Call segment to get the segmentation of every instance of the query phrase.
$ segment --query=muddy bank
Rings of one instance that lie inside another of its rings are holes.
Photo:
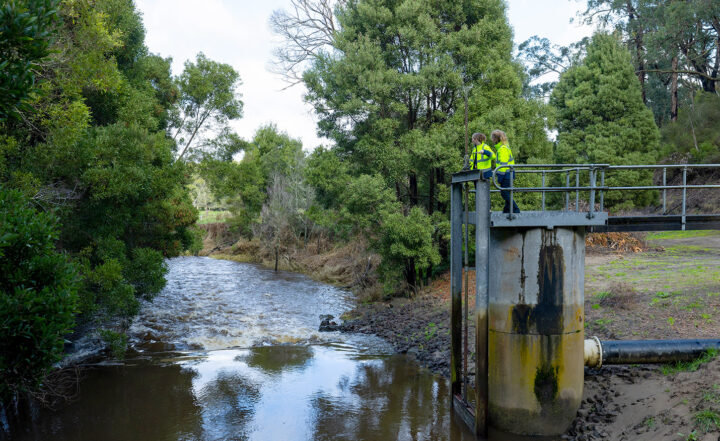
[[[279,270],[301,273],[315,280],[353,291],[360,301],[376,301],[382,296],[382,287],[378,281],[377,270],[380,260],[378,255],[369,250],[367,242],[364,238],[356,238],[340,245],[322,237],[316,237],[306,242],[286,243],[279,246],[277,250],[257,239],[248,240],[235,233],[224,223],[199,225],[207,232],[199,255],[245,263],[252,263]]]

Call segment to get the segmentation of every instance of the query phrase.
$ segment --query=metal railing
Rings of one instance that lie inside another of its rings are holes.
[[[513,206],[515,192],[541,192],[541,210],[546,212],[546,193],[561,192],[565,194],[565,211],[570,211],[570,195],[575,192],[575,211],[580,211],[581,193],[588,193],[588,218],[594,218],[596,198],[599,193],[599,211],[605,211],[604,202],[605,192],[614,191],[637,191],[662,190],[662,215],[667,215],[667,190],[682,190],[681,217],[684,226],[687,213],[687,191],[694,189],[701,189],[720,188],[720,184],[687,184],[688,170],[720,168],[720,164],[645,165],[626,165],[612,166],[608,164],[523,164],[519,165],[502,166],[511,168],[509,172],[513,174],[510,187],[501,187],[498,182],[498,168],[493,170],[492,183],[498,189],[491,192],[509,191],[510,207]],[[606,174],[615,171],[641,170],[652,171],[662,168],[662,185],[612,186],[606,185]],[[541,180],[541,187],[515,187],[513,183],[515,179],[514,174],[540,174]],[[668,169],[682,169],[682,185],[667,185]],[[554,174],[565,174],[565,186],[547,186],[547,177]],[[574,173],[575,185],[571,186],[571,177]],[[581,176],[583,181],[588,185],[581,185]],[[512,212],[507,215],[512,220]],[[599,186],[597,182],[598,174],[600,179]]]

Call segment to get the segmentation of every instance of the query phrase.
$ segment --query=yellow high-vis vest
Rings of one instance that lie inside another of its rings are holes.
[[[483,142],[475,147],[470,157],[470,166],[471,170],[479,170],[483,171],[488,170],[492,168],[491,162],[497,158],[495,154],[489,146]]]
[[[510,148],[507,144],[500,142],[495,145],[497,153],[497,158],[496,162],[497,166],[497,172],[503,173],[509,171],[509,167],[506,166],[515,164],[514,158],[512,152]]]

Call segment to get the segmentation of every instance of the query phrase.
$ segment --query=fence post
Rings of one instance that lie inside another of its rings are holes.
[[[667,213],[666,204],[666,199],[667,189],[663,188],[663,208],[662,212],[664,216]],[[667,168],[663,168],[663,187],[667,187]]]
[[[605,168],[602,168],[601,173],[601,185],[602,189],[600,191],[600,212],[604,212],[604,197],[605,177]]]
[[[590,187],[589,204],[590,204],[588,218],[590,219],[594,218],[594,212],[595,194],[596,176],[596,172],[593,166],[591,166],[589,172],[590,183]]]
[[[569,211],[569,190],[565,189],[565,211]],[[570,172],[569,169],[566,173],[566,188],[570,186]]]
[[[686,221],[686,204],[687,182],[687,166],[684,166],[683,171],[683,177],[682,210],[682,230],[685,231]]]
[[[580,168],[576,168],[575,172],[576,174],[576,210],[574,211],[579,212],[579,207],[579,196],[580,176]]]
[[[544,170],[543,169],[542,176],[542,185],[543,189],[542,194],[542,211],[545,211],[545,192],[544,188],[546,184],[546,174]]]

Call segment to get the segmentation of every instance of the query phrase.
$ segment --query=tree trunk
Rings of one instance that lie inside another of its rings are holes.
[[[677,70],[678,66],[678,56],[674,56],[672,60],[672,67],[671,94],[671,101],[670,118],[672,122],[677,121],[678,115],[678,74]]]
[[[643,103],[647,105],[647,100],[645,86],[646,75],[645,68],[645,64],[643,46],[643,30],[636,11],[630,0],[627,0],[626,5],[628,16],[628,24],[629,32],[635,31],[635,37],[634,39],[637,74],[641,87],[641,91]]]
[[[431,167],[429,171],[429,193],[427,210],[429,215],[432,215],[434,211],[435,197],[434,198],[435,188],[435,177],[436,171],[434,167]]]
[[[276,245],[275,250],[275,262],[274,271],[277,272],[278,270],[278,259],[279,255],[278,248]]]
[[[416,274],[414,258],[410,258],[405,260],[405,278],[408,285],[413,291],[415,293],[417,293],[417,274]]]
[[[444,184],[445,178],[444,168],[437,168],[435,170],[436,172],[436,176],[435,183],[439,185]],[[437,204],[437,208],[439,212],[445,213],[446,211],[446,206],[445,204],[438,201]]]
[[[417,176],[414,172],[409,175],[409,195],[411,208],[418,204],[418,187]]]

